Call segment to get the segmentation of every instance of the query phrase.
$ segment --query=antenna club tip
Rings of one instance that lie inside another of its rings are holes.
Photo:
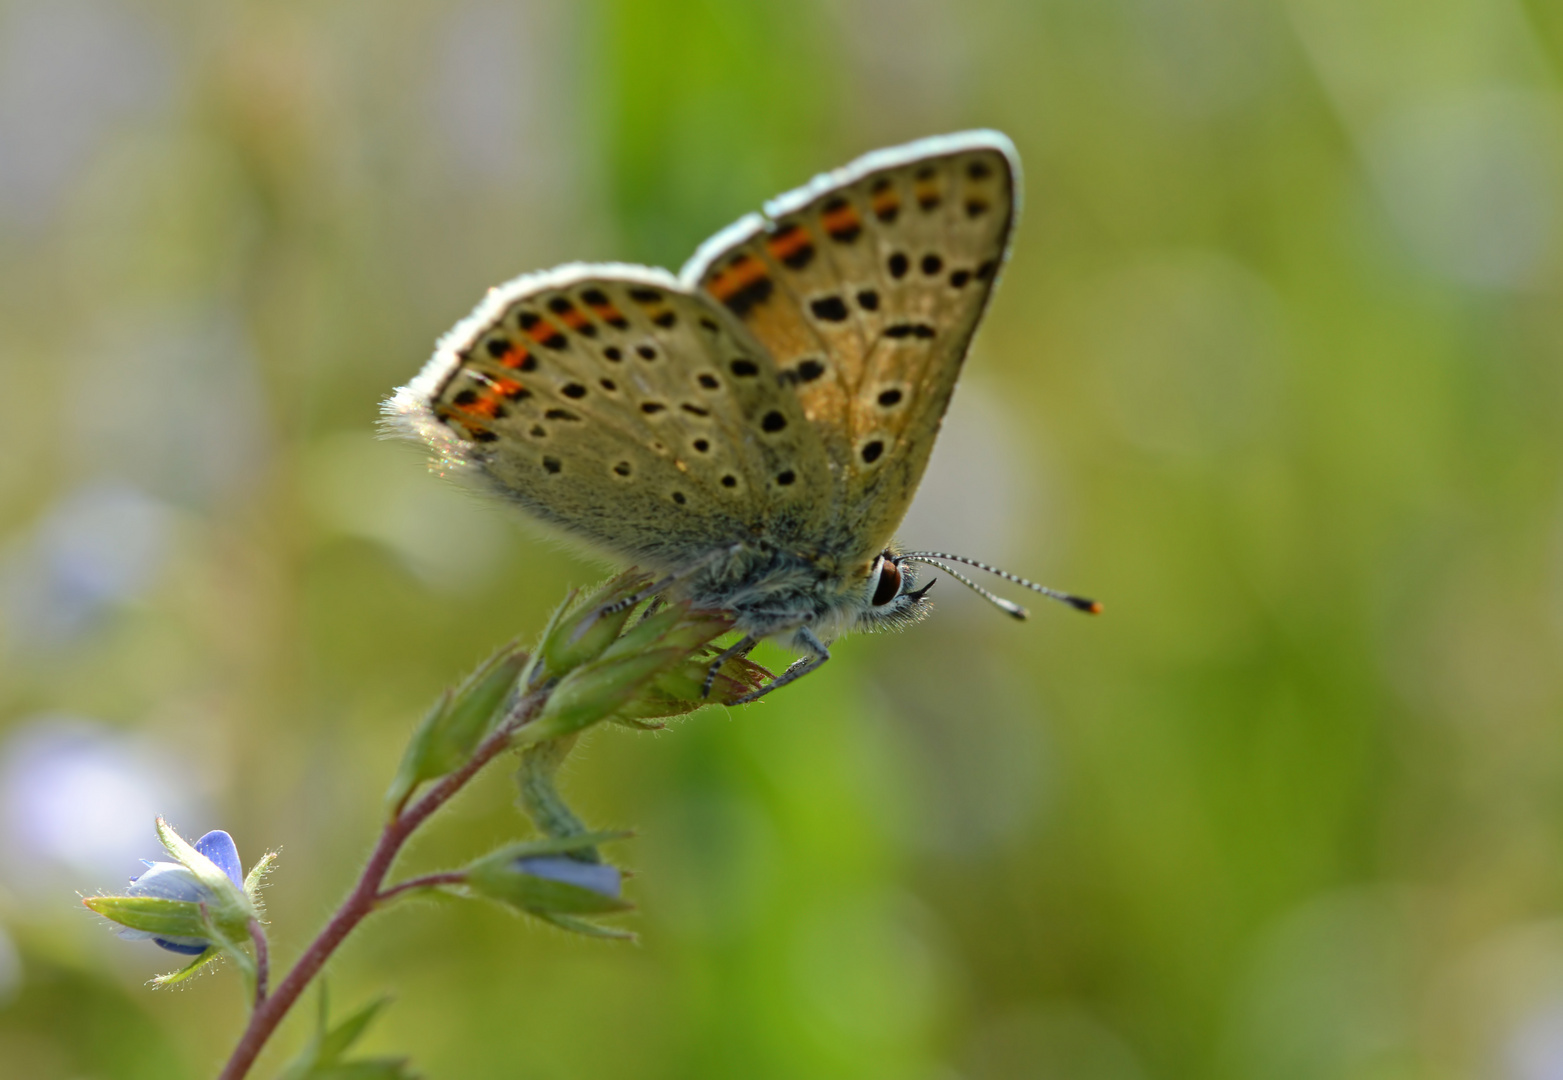
[[[1101,614],[1104,609],[1100,602],[1080,597],[1071,596],[1067,598],[1069,603],[1078,610],[1093,615]]]

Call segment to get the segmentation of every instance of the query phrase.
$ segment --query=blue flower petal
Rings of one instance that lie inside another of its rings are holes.
[[[237,848],[230,834],[221,830],[213,830],[205,834],[194,843],[195,849],[219,867],[236,886],[243,888],[243,874]]]
[[[132,896],[145,896],[193,902],[200,902],[209,896],[208,892],[187,868],[177,863],[165,862],[154,862],[148,870],[132,881],[125,894]]]
[[[620,871],[611,865],[585,862],[562,856],[534,856],[517,859],[517,866],[523,872],[536,877],[557,881],[587,889],[605,896],[619,898],[621,890]]]
[[[194,956],[203,953],[209,946],[209,942],[199,939],[153,937],[154,943],[166,950],[185,955]]]

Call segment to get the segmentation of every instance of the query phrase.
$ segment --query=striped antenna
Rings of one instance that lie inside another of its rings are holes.
[[[961,576],[948,566],[939,565],[938,559],[964,564],[992,574],[1012,583],[1031,590],[1090,614],[1100,614],[1104,608],[1099,602],[1043,586],[988,564],[961,556],[937,552],[902,552],[903,558],[924,562],[938,567],[988,598],[1017,618],[1026,618],[1025,609],[1000,598]]]
[[[1028,618],[1029,612],[1025,608],[994,593],[979,585],[947,564],[928,557],[907,555],[904,559],[926,563],[935,567],[957,580],[1009,614],[1022,621]]]

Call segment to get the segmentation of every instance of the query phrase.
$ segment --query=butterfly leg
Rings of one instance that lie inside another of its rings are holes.
[[[735,700],[732,704],[747,704],[815,670],[831,658],[827,648],[807,626],[799,629],[794,638],[794,643],[808,649],[810,654],[789,666],[783,673],[761,688]]]
[[[679,575],[671,574],[655,582],[651,585],[628,597],[602,607],[597,612],[598,617],[612,615],[635,606],[660,592],[679,579]]]
[[[714,682],[722,666],[729,660],[737,656],[744,656],[756,646],[758,639],[752,636],[746,635],[738,642],[723,652],[713,661],[708,669],[701,692],[701,698],[709,697]]]

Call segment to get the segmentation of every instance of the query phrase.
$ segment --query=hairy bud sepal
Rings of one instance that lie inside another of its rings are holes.
[[[454,770],[466,761],[481,741],[503,720],[519,677],[528,660],[528,654],[511,643],[503,647],[477,668],[457,689],[445,691],[420,724],[409,743],[397,773],[385,796],[389,813],[394,816],[418,785]]]

